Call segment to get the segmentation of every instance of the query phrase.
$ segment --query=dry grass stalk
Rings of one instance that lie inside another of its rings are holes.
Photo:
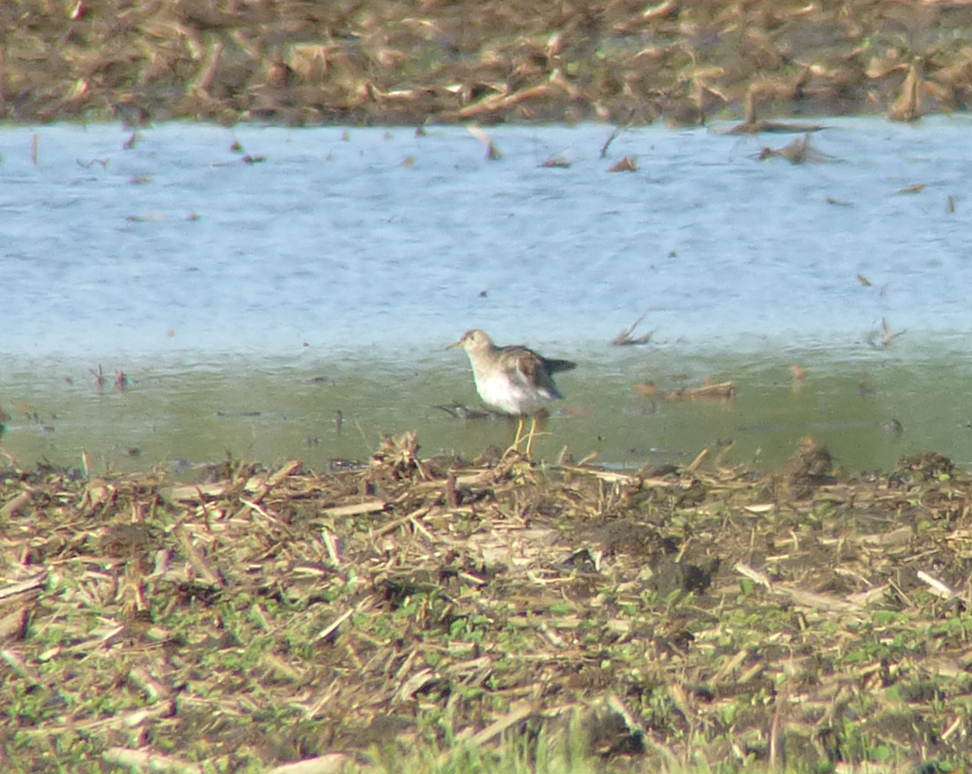
[[[915,183],[900,189],[895,192],[897,194],[914,194],[922,192],[927,186],[927,183]]]
[[[872,348],[879,349],[888,349],[892,346],[895,339],[907,332],[906,330],[893,333],[886,318],[882,318],[880,331],[872,330],[868,335],[868,343]]]
[[[607,171],[612,173],[617,172],[635,172],[638,168],[636,158],[632,156],[626,156],[614,163]]]
[[[907,75],[902,86],[900,94],[888,111],[888,118],[896,121],[913,122],[922,117],[920,94],[923,84],[923,78],[922,69],[919,62],[912,62],[908,69]]]
[[[756,157],[759,161],[769,158],[783,158],[793,164],[808,162],[818,163],[833,160],[834,157],[818,150],[812,145],[810,135],[806,134],[802,138],[797,138],[787,145],[778,149],[764,147]]]
[[[503,155],[496,146],[491,138],[481,129],[475,125],[471,125],[467,127],[470,134],[486,146],[486,160],[499,160]]]
[[[760,84],[753,84],[747,91],[745,105],[746,112],[744,121],[724,133],[731,135],[738,135],[768,133],[799,133],[808,134],[823,130],[825,126],[817,124],[794,123],[759,120],[756,115],[756,100],[761,91]]]
[[[280,765],[268,770],[265,774],[340,774],[348,768],[349,764],[354,762],[352,756],[337,753],[304,760],[296,763]]]
[[[523,6],[506,0],[491,4],[488,11],[445,3],[406,4],[376,3],[358,12],[341,3],[313,4],[291,0],[268,4],[74,2],[54,13],[49,2],[9,2],[0,13],[0,114],[15,121],[123,117],[136,123],[166,117],[202,116],[228,122],[269,119],[292,123],[414,123],[476,119],[562,121],[597,119],[625,125],[648,123],[663,115],[672,125],[700,124],[713,107],[749,99],[748,119],[738,131],[806,131],[810,128],[755,120],[756,99],[778,110],[829,115],[887,109],[890,117],[912,120],[920,114],[922,93],[947,111],[969,108],[969,21],[961,3],[940,3],[933,9],[876,8],[871,0],[848,0],[836,17],[830,7],[808,4],[787,8],[758,1],[742,5],[724,0],[686,10],[669,1],[650,6],[597,2],[585,5],[583,14],[554,4]],[[927,49],[909,52],[902,43],[902,23],[910,41],[923,41]],[[833,42],[821,51],[820,40]]]
[[[556,154],[541,162],[539,166],[543,168],[570,168],[571,163],[564,154]]]
[[[174,772],[178,774],[203,774],[204,768],[200,765],[160,754],[115,747],[106,750],[102,757],[107,762],[136,769],[158,772]]]
[[[707,400],[724,401],[734,399],[736,394],[736,383],[731,381],[714,384],[705,384],[699,387],[693,388],[683,388],[670,393],[666,396],[670,399],[701,400]]]
[[[942,623],[940,604],[969,594],[963,559],[972,548],[971,479],[933,455],[907,460],[893,476],[845,480],[828,474],[827,453],[808,440],[779,477],[705,466],[704,454],[683,472],[625,474],[584,465],[538,468],[516,459],[491,468],[420,456],[414,434],[386,438],[367,469],[320,476],[294,461],[273,471],[231,462],[191,489],[145,474],[84,482],[53,472],[8,471],[0,481],[0,578],[2,657],[9,670],[0,697],[18,719],[4,731],[26,761],[50,739],[69,740],[85,727],[88,751],[110,762],[190,771],[209,756],[248,755],[277,771],[330,771],[369,744],[414,744],[421,716],[450,704],[456,738],[487,746],[531,723],[556,728],[566,697],[575,697],[595,749],[607,751],[636,739],[641,755],[665,757],[694,726],[693,756],[715,763],[725,753],[724,714],[734,701],[750,709],[729,724],[733,738],[775,727],[780,750],[803,740],[842,682],[890,660],[903,691],[929,678],[902,653],[885,649],[890,638],[934,644],[941,679],[960,679],[965,640],[926,636]],[[933,733],[938,715],[922,704],[908,706],[909,738],[880,737],[902,753]],[[902,707],[875,702],[852,713],[868,738]],[[53,689],[74,705],[70,724],[59,710],[30,709],[19,697]],[[799,653],[841,652],[850,656],[821,671]],[[777,683],[785,690],[755,712],[749,697]],[[943,694],[943,713],[954,713],[961,694]],[[112,715],[86,697],[112,695]],[[607,737],[598,716],[622,719]],[[962,740],[954,734],[938,743],[944,755]],[[637,682],[650,669],[658,690]],[[913,581],[897,570],[903,563],[916,568]],[[658,706],[678,706],[675,715],[656,715]],[[698,701],[699,684],[718,700]],[[459,691],[469,692],[460,705],[448,701]],[[628,650],[637,637],[637,670]],[[740,593],[739,574],[754,586]],[[375,717],[395,718],[384,731]],[[261,734],[247,735],[258,715]],[[753,559],[752,544],[770,547]],[[854,621],[853,641],[843,630]]]
[[[641,345],[649,343],[653,332],[641,335],[637,337],[633,336],[634,331],[647,315],[647,312],[640,317],[628,328],[623,330],[611,340],[611,344],[618,346]]]
[[[608,149],[612,143],[625,129],[615,127],[599,151],[599,158],[604,159],[606,156]]]

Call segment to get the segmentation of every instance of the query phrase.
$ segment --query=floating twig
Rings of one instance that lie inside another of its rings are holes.
[[[611,166],[607,171],[610,172],[632,172],[637,171],[637,161],[635,157],[631,156],[626,156]]]
[[[618,346],[640,345],[649,343],[654,331],[633,338],[632,335],[637,326],[645,319],[647,312],[640,317],[629,327],[623,330],[611,340],[611,344]]]
[[[802,137],[794,140],[784,147],[777,149],[765,147],[755,156],[759,160],[764,160],[770,158],[783,158],[793,164],[808,162],[818,163],[833,160],[835,157],[817,150],[812,144],[808,133]]]
[[[542,168],[570,168],[571,163],[564,154],[557,154],[550,157],[544,161],[539,165]]]
[[[871,347],[877,349],[889,349],[892,345],[895,339],[907,332],[906,330],[895,333],[892,333],[888,322],[886,318],[882,317],[880,330],[872,330],[868,335],[868,342]]]
[[[619,135],[625,131],[625,129],[616,127],[600,149],[599,158],[604,159],[606,156],[608,149],[611,144]]]
[[[470,134],[486,146],[487,151],[486,156],[486,160],[497,160],[502,158],[503,154],[497,147],[489,136],[479,127],[473,124],[467,127]]]

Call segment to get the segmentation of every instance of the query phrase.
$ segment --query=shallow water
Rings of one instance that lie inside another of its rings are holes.
[[[738,138],[703,129],[675,131],[652,127],[624,132],[598,157],[611,127],[497,127],[490,130],[504,158],[487,162],[482,145],[461,127],[432,128],[424,138],[404,129],[298,129],[170,124],[140,131],[133,149],[121,149],[129,134],[114,126],[21,128],[0,130],[0,225],[4,282],[5,353],[139,352],[160,355],[176,350],[249,353],[294,352],[303,345],[348,348],[393,341],[438,345],[476,323],[501,340],[527,339],[537,343],[608,339],[647,310],[644,326],[665,340],[726,344],[748,334],[810,337],[817,342],[861,337],[885,315],[897,330],[967,331],[972,325],[966,293],[972,274],[965,241],[972,215],[964,184],[970,162],[966,119],[934,118],[914,127],[872,119],[839,119],[812,140],[833,162],[796,165],[752,158],[762,145],[784,146],[793,137]],[[606,169],[625,154],[638,157],[639,172],[608,174]],[[568,170],[537,166],[555,153],[574,161]],[[263,163],[247,164],[229,148],[234,140]],[[895,193],[918,182],[928,186],[918,194]],[[37,137],[37,164],[31,163],[31,138]],[[874,284],[864,288],[854,277],[860,272]]]
[[[462,352],[423,354],[407,365],[397,358],[347,362],[317,357],[224,358],[215,364],[187,360],[163,365],[134,360],[129,387],[123,391],[111,387],[111,373],[100,393],[85,365],[75,361],[32,363],[6,375],[0,386],[9,415],[3,448],[23,465],[39,459],[79,468],[85,451],[95,471],[144,469],[160,462],[189,478],[195,465],[232,455],[274,464],[297,456],[316,469],[327,469],[335,458],[367,460],[381,434],[417,430],[424,454],[456,453],[470,459],[490,444],[504,447],[512,441],[516,423],[499,418],[458,420],[438,406],[478,405],[467,361]],[[579,359],[579,369],[557,376],[567,400],[556,403],[535,448],[536,457],[552,460],[566,444],[577,459],[596,453],[601,462],[624,469],[664,463],[686,464],[707,447],[715,459],[729,440],[722,462],[770,469],[794,452],[798,440],[808,434],[828,447],[846,471],[890,470],[901,457],[929,449],[941,450],[960,463],[972,464],[972,412],[962,395],[970,370],[960,341],[939,340],[916,347],[902,343],[890,351],[872,350],[865,345],[840,351],[769,348],[760,353],[701,351],[682,347],[602,348],[563,352]],[[737,383],[735,400],[710,402],[666,399],[666,393],[702,384],[704,377]],[[806,383],[798,385],[789,369],[794,362],[807,369]],[[633,384],[654,381],[658,395],[639,395]]]
[[[736,138],[705,129],[674,131],[653,127],[623,132],[600,159],[610,126],[490,128],[504,158],[487,162],[482,144],[460,127],[430,128],[424,137],[406,130],[169,125],[140,130],[132,150],[121,147],[131,134],[115,126],[0,128],[0,263],[4,295],[0,311],[0,404],[10,416],[2,447],[24,465],[38,459],[76,466],[83,448],[99,466],[142,467],[161,461],[206,462],[229,452],[268,462],[298,456],[321,468],[333,457],[366,457],[381,432],[417,428],[424,450],[477,454],[486,443],[508,444],[514,428],[506,421],[457,421],[434,405],[477,402],[464,354],[442,350],[470,326],[484,327],[499,343],[522,342],[582,366],[557,378],[565,393],[536,448],[551,457],[567,442],[578,457],[594,452],[613,466],[688,460],[721,438],[734,441],[726,460],[773,466],[807,433],[828,444],[850,470],[891,466],[900,455],[931,447],[972,463],[966,336],[972,325],[967,296],[972,277],[965,236],[969,231],[967,119],[959,117],[906,126],[875,119],[837,119],[812,140],[832,161],[799,165],[753,159],[763,145],[783,146],[793,137]],[[737,381],[738,396],[731,404],[699,404],[636,395],[633,383],[653,380],[663,393],[676,389],[680,372],[693,387],[706,376]],[[606,342],[646,312],[638,332],[654,332],[646,347],[612,348]],[[606,168],[625,155],[637,156],[638,172],[609,174]],[[115,369],[124,369],[134,383],[122,393],[110,387]],[[807,385],[793,391],[790,364],[807,368]],[[89,368],[106,369],[109,383],[99,395]],[[567,169],[538,166],[557,153],[573,162]],[[234,140],[263,162],[248,164],[230,147]],[[882,317],[896,337],[883,349]],[[884,429],[896,418],[904,433]]]

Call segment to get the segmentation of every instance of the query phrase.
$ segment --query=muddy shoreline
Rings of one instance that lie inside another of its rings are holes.
[[[972,4],[938,2],[728,2],[527,2],[380,2],[326,3],[214,0],[74,2],[60,5],[49,0],[13,0],[0,7],[0,119],[16,122],[121,119],[129,123],[192,118],[227,123],[257,120],[294,124],[420,124],[428,122],[497,121],[575,122],[590,119],[632,126],[662,120],[671,125],[700,124],[710,117],[825,115],[880,113],[910,121],[925,113],[968,109],[972,93]]]

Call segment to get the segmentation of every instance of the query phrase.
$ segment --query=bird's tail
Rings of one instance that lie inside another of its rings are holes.
[[[571,370],[576,367],[576,363],[568,360],[554,359],[548,359],[544,358],[544,365],[548,373],[554,373]]]

